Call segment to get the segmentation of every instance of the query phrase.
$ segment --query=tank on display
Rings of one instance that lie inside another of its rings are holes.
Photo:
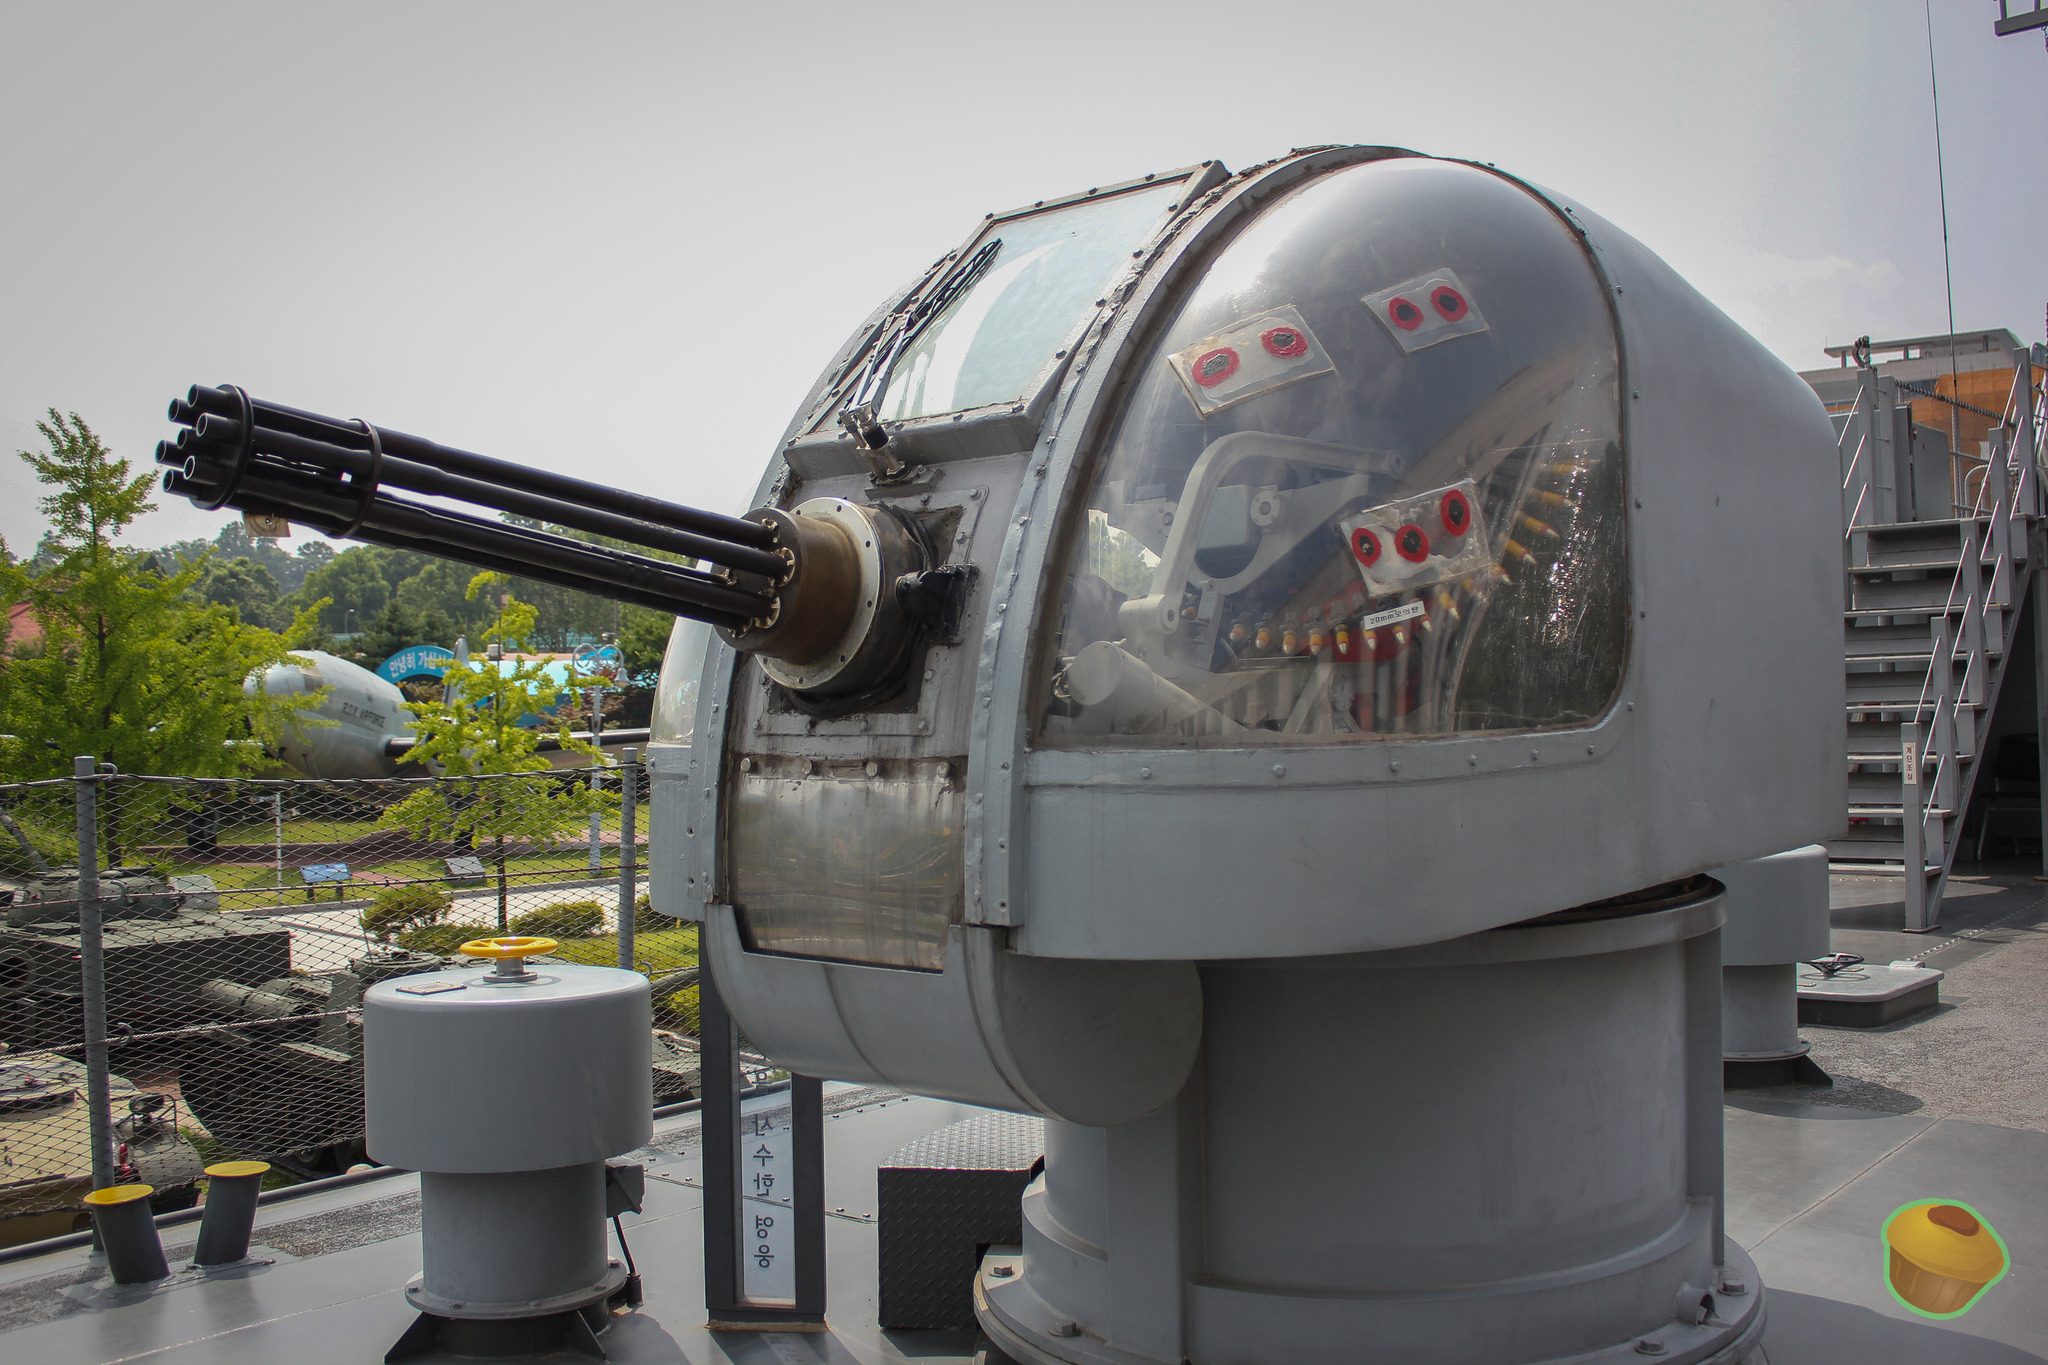
[[[201,988],[214,977],[253,982],[286,975],[290,968],[290,930],[272,922],[221,915],[215,894],[180,892],[148,866],[105,869],[98,875],[109,1027],[132,1033],[178,1027],[212,1018]],[[17,888],[0,932],[0,1041],[17,1048],[62,1047],[83,1037],[77,868],[59,866]]]
[[[1837,463],[1832,428],[1812,390],[1641,245],[1577,202],[1489,166],[1367,146],[1303,149],[1234,175],[1212,162],[994,213],[855,330],[788,426],[744,517],[725,517],[208,387],[173,405],[167,492],[582,587],[677,613],[652,720],[653,905],[701,925],[705,966],[746,1036],[790,1070],[1046,1117],[1046,1168],[1023,1195],[1023,1245],[989,1249],[974,1288],[980,1325],[1021,1361],[1335,1364],[1372,1350],[1411,1363],[1746,1359],[1762,1334],[1764,1288],[1722,1230],[1720,887],[1705,873],[1831,835],[1843,809]],[[697,563],[546,537],[389,493],[392,486],[541,518]]]
[[[0,1182],[0,1249],[83,1229],[90,1222],[81,1199],[92,1187],[86,1068],[83,1063],[54,1052],[11,1050],[0,1054],[0,1150],[5,1152],[5,1180]],[[179,1131],[177,1095],[139,1088],[117,1074],[109,1077],[117,1179],[151,1185],[151,1209],[158,1214],[191,1207],[197,1201],[203,1162],[193,1144]]]

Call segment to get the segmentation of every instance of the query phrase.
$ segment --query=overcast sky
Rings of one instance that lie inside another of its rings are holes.
[[[1574,194],[1646,243],[1796,368],[1825,364],[1824,344],[1947,330],[1934,138],[1921,0],[1634,0],[1616,4],[1035,0],[1030,4],[518,5],[0,3],[0,534],[22,554],[42,532],[31,475],[5,452],[41,445],[33,424],[47,407],[79,414],[140,469],[167,428],[162,409],[192,381],[241,383],[260,396],[725,510],[741,510],[782,426],[839,343],[883,297],[957,242],[984,212],[1214,157],[1237,169],[1300,145],[1367,141],[1480,159]],[[2042,338],[2047,190],[2041,132],[2048,53],[2039,34],[1995,39],[1992,0],[1935,0],[1957,326]],[[216,531],[222,519],[168,499],[133,538],[144,545]]]

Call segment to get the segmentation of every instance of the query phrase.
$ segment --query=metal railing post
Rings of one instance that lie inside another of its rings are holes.
[[[97,762],[93,755],[75,757],[74,780],[78,850],[78,883],[81,974],[91,1176],[93,1189],[105,1189],[114,1183],[109,1062],[106,1035],[106,1002],[104,952],[98,880]]]
[[[637,872],[636,839],[638,784],[635,766],[638,755],[637,748],[629,747],[623,750],[619,771],[621,792],[621,843],[618,900],[618,966],[626,970],[633,970],[635,965],[636,876]]]
[[[1917,721],[1901,726],[1901,754],[1904,929],[1908,932],[1923,932],[1932,926],[1928,922],[1926,863],[1924,850],[1925,810],[1922,794],[1923,729]]]

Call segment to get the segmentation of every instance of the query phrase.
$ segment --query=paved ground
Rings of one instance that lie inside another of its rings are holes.
[[[2048,1131],[2048,886],[2033,880],[2034,865],[2014,862],[1971,868],[1951,879],[1938,933],[1913,935],[1896,928],[1903,916],[1897,879],[1834,877],[1832,946],[1878,963],[1912,958],[1945,971],[1939,1008],[1875,1030],[1802,1026],[1815,1060],[1837,1080],[1833,1088],[1781,1087],[1757,1095],[1780,1100],[1934,1118],[1957,1117],[2009,1127]]]

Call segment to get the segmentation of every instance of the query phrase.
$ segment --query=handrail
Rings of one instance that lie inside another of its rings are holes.
[[[1957,737],[1962,706],[1983,700],[1989,666],[1983,615],[2003,583],[2008,599],[1995,604],[2009,609],[2013,554],[2011,532],[2012,517],[2028,515],[2039,486],[2038,466],[2048,414],[2048,389],[2035,396],[2031,364],[2023,371],[2016,363],[2013,384],[1974,498],[1969,498],[1955,581],[1940,613],[1931,623],[1929,665],[1921,693],[1902,727],[1900,804],[1904,863],[1919,859],[1919,867],[1901,867],[1910,880],[1905,895],[1908,929],[1928,929],[1925,841],[1928,816],[1933,809],[1958,810],[1968,794],[1958,790],[1960,747]],[[1968,569],[1958,637],[1951,641],[1947,627]],[[2022,450],[2017,416],[2024,401],[2032,405],[2032,421]],[[1954,850],[1945,838],[1940,860],[1941,880],[1945,880]],[[1953,676],[1953,660],[1960,647],[1966,668],[1959,686]],[[1930,756],[1935,766],[1932,781],[1921,784],[1922,768]],[[1922,747],[1919,726],[1923,714],[1931,721]],[[1987,551],[1990,558],[1989,584],[1983,579]],[[2015,443],[2009,448],[2002,437],[2009,431]],[[1961,491],[1968,497],[1968,473]]]
[[[1864,451],[1871,443],[1871,423],[1854,420],[1863,411],[1863,397],[1870,379],[1867,373],[1859,382],[1859,387],[1842,434],[1838,438],[1838,460],[1842,448],[1846,445],[1851,429],[1858,432],[1857,448],[1850,457],[1842,479],[1842,492],[1847,493],[1858,468],[1862,464]],[[1855,504],[1845,522],[1845,546],[1857,527],[1872,484],[1866,471],[1864,482],[1858,491]]]

